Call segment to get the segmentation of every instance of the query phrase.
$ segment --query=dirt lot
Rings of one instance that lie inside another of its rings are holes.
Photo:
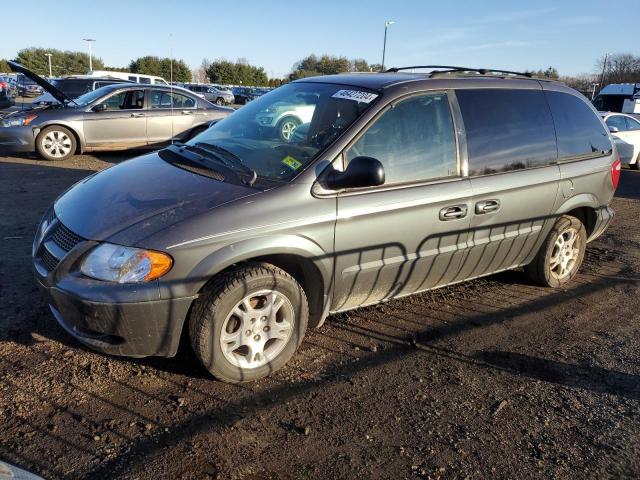
[[[567,290],[555,291],[532,286],[519,272],[510,272],[375,307],[331,317],[322,329],[310,333],[293,362],[271,378],[240,386],[225,385],[210,378],[186,347],[174,359],[121,359],[93,353],[72,340],[54,322],[31,277],[30,245],[39,216],[60,192],[94,170],[105,168],[130,155],[84,156],[56,164],[15,157],[0,157],[0,342],[0,458],[50,478],[204,478],[259,479],[336,478],[638,478],[640,472],[640,172],[624,171],[614,207],[618,215],[608,233],[589,246],[582,272]]]

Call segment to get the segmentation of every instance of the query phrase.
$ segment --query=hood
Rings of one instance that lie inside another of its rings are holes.
[[[124,162],[95,174],[79,182],[61,196],[55,203],[55,214],[66,227],[86,239],[101,241],[109,239],[114,242],[132,246],[156,232],[191,217],[211,210],[228,203],[261,192],[248,187],[219,181],[181,169],[162,160],[156,152]]]
[[[64,104],[73,100],[68,97],[61,91],[55,87],[50,83],[41,77],[37,75],[21,65],[17,63],[12,61],[7,61],[12,70],[17,73],[21,73],[33,81],[47,92],[51,94],[58,101],[63,104]]]

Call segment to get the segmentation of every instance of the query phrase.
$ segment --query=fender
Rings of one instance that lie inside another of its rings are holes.
[[[191,296],[196,295],[212,277],[233,264],[268,255],[291,255],[311,262],[316,268],[322,278],[323,286],[323,295],[327,296],[332,285],[333,271],[333,256],[324,251],[318,244],[305,237],[285,234],[278,234],[274,235],[261,236],[235,242],[225,245],[204,258],[189,272],[183,277],[186,281],[166,285],[160,284],[162,298],[175,298],[179,296]]]
[[[602,206],[598,200],[596,196],[590,193],[583,193],[575,195],[569,198],[557,209],[556,213],[558,216],[580,207],[587,207],[597,209]]]

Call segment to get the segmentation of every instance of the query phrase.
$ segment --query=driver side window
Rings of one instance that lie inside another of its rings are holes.
[[[366,156],[375,158],[381,162],[385,170],[386,184],[414,182],[454,176],[458,175],[457,149],[452,118],[446,93],[433,93],[411,97],[394,105],[379,117],[356,142],[346,152],[345,158],[347,162],[358,156]]]
[[[129,91],[124,91],[117,94],[113,95],[103,102],[107,106],[107,110],[119,110],[142,109],[144,105],[144,90],[127,90]]]

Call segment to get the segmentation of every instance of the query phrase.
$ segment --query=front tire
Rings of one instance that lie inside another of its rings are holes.
[[[304,291],[294,278],[281,269],[267,263],[249,263],[222,274],[210,285],[196,302],[189,319],[189,332],[192,348],[201,362],[213,376],[225,382],[236,383],[255,380],[271,374],[286,364],[295,353],[304,336],[308,321],[308,304]]]
[[[40,132],[36,139],[36,149],[39,155],[46,160],[51,161],[61,161],[66,159],[75,154],[77,145],[75,137],[73,133],[65,127],[55,125],[47,127]]]
[[[223,98],[217,98],[215,102],[217,106],[222,106],[224,105],[224,101]]]
[[[576,275],[584,259],[587,237],[585,228],[582,222],[575,217],[563,214],[557,221],[545,240],[533,261],[525,267],[525,271],[532,280],[544,286],[556,288],[565,285]]]
[[[639,152],[634,163],[630,164],[630,168],[634,170],[639,170],[640,168],[640,154]]]

